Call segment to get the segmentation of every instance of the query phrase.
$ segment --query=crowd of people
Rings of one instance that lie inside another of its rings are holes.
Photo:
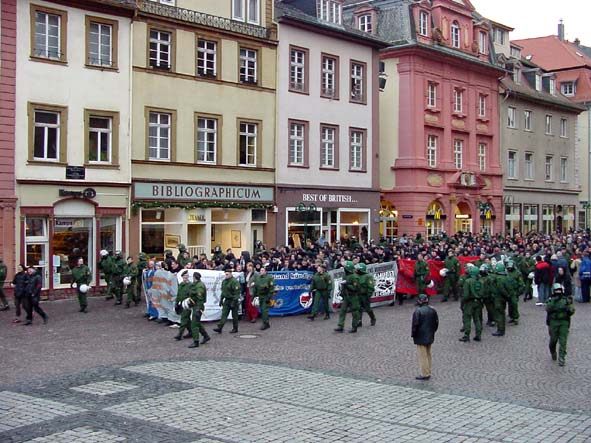
[[[269,327],[268,308],[273,292],[273,279],[267,272],[292,270],[315,272],[310,289],[315,294],[312,310],[308,318],[313,321],[320,312],[324,313],[324,319],[330,319],[329,301],[333,283],[327,271],[342,268],[345,273],[344,281],[339,289],[342,300],[336,332],[343,332],[347,311],[352,313],[350,332],[355,332],[362,323],[362,312],[368,313],[372,326],[377,322],[370,303],[374,282],[367,270],[366,265],[408,259],[415,260],[413,279],[419,295],[425,294],[434,283],[430,277],[429,261],[443,261],[442,303],[451,299],[461,301],[464,334],[459,341],[470,341],[472,323],[475,330],[474,341],[482,340],[483,312],[487,314],[486,326],[496,326],[495,336],[504,336],[507,313],[511,324],[519,324],[519,299],[532,300],[534,284],[537,288],[537,305],[546,307],[551,338],[550,349],[552,357],[556,360],[556,341],[560,342],[560,365],[565,363],[567,326],[574,311],[573,300],[584,303],[590,302],[591,270],[591,241],[589,230],[547,235],[538,233],[491,236],[459,233],[452,236],[444,234],[427,239],[418,234],[413,237],[405,234],[394,241],[383,240],[362,245],[353,238],[333,245],[309,242],[301,247],[280,246],[268,248],[259,241],[253,253],[242,251],[238,256],[230,248],[224,252],[218,245],[209,257],[205,254],[190,256],[185,246],[181,244],[176,258],[169,249],[160,260],[142,253],[136,259],[130,256],[125,259],[121,251],[101,251],[100,269],[107,283],[106,297],[121,306],[125,295],[125,308],[139,305],[145,278],[152,270],[161,269],[183,276],[175,299],[181,319],[179,325],[150,313],[149,299],[146,317],[180,329],[176,339],[194,337],[192,348],[199,345],[199,334],[203,337],[202,344],[211,339],[200,323],[205,295],[199,272],[193,272],[196,281],[189,281],[188,269],[226,271],[220,302],[222,317],[213,332],[221,333],[227,318],[232,313],[233,328],[230,332],[237,333],[240,317],[253,323],[262,314],[262,330]],[[33,309],[47,322],[47,316],[38,305],[41,283],[33,268],[20,267],[13,281],[17,322],[22,304],[26,312],[26,324],[31,324]],[[81,257],[73,271],[72,287],[76,287],[81,312],[87,312],[86,296],[92,278],[90,270]],[[459,262],[461,256],[474,259],[464,267]],[[0,262],[0,279],[6,275],[5,265]],[[396,300],[401,304],[406,297],[398,293]],[[419,297],[420,304],[425,304],[425,297]],[[0,302],[8,306],[1,293]]]

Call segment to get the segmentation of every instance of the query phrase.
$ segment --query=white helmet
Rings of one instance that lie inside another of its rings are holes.
[[[181,304],[183,308],[183,309],[187,310],[190,309],[190,308],[192,304],[192,300],[189,298],[185,299],[184,299]]]
[[[253,298],[251,303],[253,307],[257,307],[257,309],[260,305],[260,302],[258,297],[255,297]]]
[[[81,293],[87,293],[89,290],[90,289],[88,285],[84,284],[83,284],[78,287],[80,288],[78,288]]]
[[[129,276],[127,276],[123,278],[123,283],[125,286],[129,286],[131,284],[131,280]]]
[[[427,286],[427,288],[430,288],[431,289],[435,287],[435,283],[432,279]]]
[[[106,250],[104,249],[100,251],[100,253],[101,257],[105,257],[109,255],[109,252]]]
[[[534,272],[530,272],[528,275],[528,279],[534,279],[535,275]]]
[[[447,268],[442,268],[439,272],[439,273],[441,277],[446,277],[446,276],[449,271]]]

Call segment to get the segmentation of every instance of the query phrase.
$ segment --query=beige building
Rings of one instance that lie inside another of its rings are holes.
[[[255,241],[274,240],[273,211],[274,203],[275,143],[276,29],[273,23],[273,4],[271,0],[240,1],[196,0],[140,1],[138,13],[133,26],[132,187],[130,238],[133,254],[142,251],[159,257],[168,248],[176,255],[178,243],[186,244],[191,255],[211,252],[217,245],[223,249],[252,250]]]
[[[130,78],[131,20],[135,6],[134,1],[120,0],[87,1],[82,9],[79,2],[18,0],[17,5],[17,42],[16,61],[18,77],[16,92],[15,162],[17,207],[16,262],[38,267],[43,277],[43,287],[55,295],[70,289],[71,270],[81,256],[93,271],[93,285],[98,283],[97,263],[98,253],[103,248],[114,250],[124,248],[131,176],[129,119],[131,98]]]

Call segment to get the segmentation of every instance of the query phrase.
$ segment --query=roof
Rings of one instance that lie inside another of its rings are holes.
[[[287,4],[283,2],[276,3],[275,12],[276,20],[280,23],[286,20],[294,20],[300,23],[311,25],[329,32],[348,36],[361,44],[366,44],[377,47],[383,47],[388,46],[386,42],[374,35],[360,30],[345,23],[341,25],[318,19],[316,16],[311,15],[291,4]]]
[[[587,67],[591,68],[591,58],[585,52],[572,42],[562,41],[556,35],[511,41],[523,47],[522,52],[523,56],[531,55],[533,56],[531,60],[546,70],[554,71],[579,67]]]

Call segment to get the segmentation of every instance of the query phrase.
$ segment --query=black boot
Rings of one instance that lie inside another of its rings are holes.
[[[175,337],[174,335],[174,339],[178,341],[182,340],[183,338],[182,334],[180,331]]]
[[[344,330],[344,328],[340,326],[334,329],[335,332],[341,332],[341,334]]]
[[[130,302],[127,302],[125,306],[125,309],[129,309],[130,307]]]
[[[202,339],[201,344],[205,344],[211,340],[211,338],[208,334],[208,336],[204,336]]]
[[[266,329],[270,328],[270,325],[268,324],[263,324],[263,326],[259,329],[263,330],[267,330]]]
[[[230,332],[231,334],[238,333],[238,329],[237,328],[233,328]]]
[[[371,326],[375,326],[376,322],[376,318],[375,317],[371,319]]]
[[[213,331],[218,333],[221,334],[222,332],[222,327],[219,327],[219,326],[215,328],[214,327]]]
[[[185,338],[192,338],[192,333],[193,332],[189,331],[182,337]]]
[[[307,318],[313,321],[314,319],[315,321],[315,315],[310,315],[308,316],[307,317]]]
[[[329,320],[330,318],[330,314],[326,313],[323,319],[324,320]]]
[[[194,341],[191,345],[188,346],[188,348],[195,348],[199,347],[199,342]]]
[[[357,331],[357,327],[353,328],[352,328],[347,332],[352,333],[356,333]]]

